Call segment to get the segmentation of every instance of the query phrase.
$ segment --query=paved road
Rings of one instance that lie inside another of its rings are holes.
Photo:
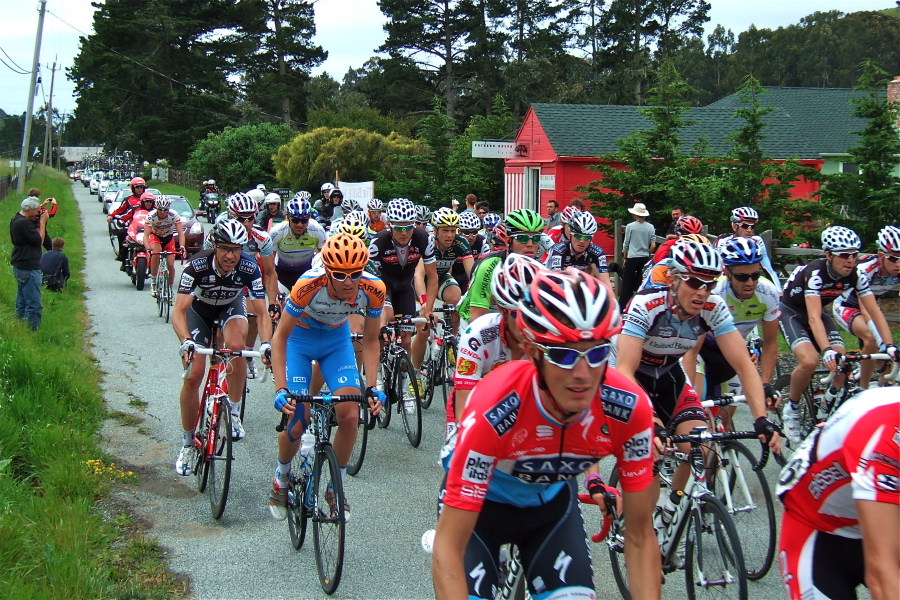
[[[110,451],[139,474],[141,485],[116,493],[116,499],[127,503],[147,521],[151,533],[170,551],[170,568],[189,577],[196,598],[238,598],[325,597],[318,582],[310,534],[301,552],[292,549],[286,523],[270,520],[266,502],[274,468],[276,414],[272,407],[273,383],[250,382],[251,392],[245,419],[247,438],[235,444],[236,458],[226,512],[220,521],[211,519],[207,497],[196,492],[193,479],[175,476],[172,466],[181,437],[177,398],[181,382],[176,336],[156,313],[156,306],[147,289],[138,293],[114,260],[100,203],[82,185],[73,185],[81,209],[86,240],[87,306],[96,358],[105,375],[102,387],[110,409],[142,417],[141,429],[110,423],[103,429]],[[396,418],[388,430],[374,430],[365,464],[357,477],[348,477],[345,485],[352,508],[352,519],[348,526],[344,574],[335,598],[433,598],[430,576],[430,557],[420,550],[421,533],[434,526],[435,497],[443,473],[438,464],[444,414],[439,397],[424,416],[424,437],[419,449],[411,449]],[[598,598],[618,598],[604,547],[596,547],[595,558]],[[750,584],[752,598],[780,598],[784,592],[774,571],[762,582]],[[684,598],[683,573],[677,572],[664,587],[664,597]],[[597,527],[596,513],[588,511],[588,527]],[[770,481],[776,471],[769,467]]]

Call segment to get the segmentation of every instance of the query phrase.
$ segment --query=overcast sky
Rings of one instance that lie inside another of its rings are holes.
[[[376,0],[317,0],[315,4],[317,34],[315,41],[328,51],[329,59],[312,73],[327,72],[339,82],[350,68],[357,68],[375,54],[374,50],[384,41],[383,25],[385,18],[378,8]],[[707,33],[720,23],[737,34],[754,24],[761,28],[775,28],[797,23],[799,19],[815,11],[839,10],[846,13],[864,10],[878,10],[896,6],[895,0],[710,0],[712,6]],[[40,72],[44,83],[36,87],[35,110],[46,102],[50,92],[51,66],[56,59],[58,68],[70,67],[79,50],[79,36],[91,30],[94,10],[90,0],[48,0],[40,56]],[[38,18],[38,0],[0,0],[0,13],[4,18],[4,33],[0,40],[0,58],[7,64],[13,62],[26,72],[31,69]],[[29,76],[15,73],[0,62],[0,108],[9,113],[21,113],[26,111]],[[57,71],[54,92],[54,107],[70,113],[75,109],[74,87],[63,71]]]

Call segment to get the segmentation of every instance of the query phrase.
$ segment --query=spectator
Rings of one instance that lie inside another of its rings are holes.
[[[474,210],[479,217],[483,219],[490,211],[490,207],[488,202],[484,201],[480,201],[475,204]]]
[[[672,209],[671,215],[672,221],[666,233],[666,239],[676,239],[678,236],[675,230],[675,225],[680,218],[686,214],[684,210],[683,206],[677,205]]]
[[[478,201],[475,194],[468,194],[465,199],[466,207],[467,211],[475,212],[475,207]]]
[[[548,230],[560,224],[560,214],[558,211],[559,206],[557,200],[549,200],[546,206],[547,214],[547,218],[544,219],[546,228]]]
[[[67,256],[62,252],[65,242],[63,238],[58,237],[52,239],[52,249],[42,255],[40,260],[43,277],[43,281],[49,291],[62,291],[71,275]]]
[[[11,261],[14,276],[17,282],[17,294],[15,304],[18,319],[27,320],[33,330],[39,330],[42,312],[41,293],[42,274],[41,269],[41,249],[45,232],[46,223],[49,218],[49,213],[41,207],[37,198],[30,196],[22,201],[19,213],[14,216],[10,223],[10,235],[13,246]]]
[[[627,210],[634,216],[634,221],[626,226],[623,247],[624,265],[619,300],[620,309],[624,311],[640,283],[643,270],[656,246],[655,239],[655,228],[645,220],[650,214],[643,203],[635,203],[633,207]]]
[[[574,208],[578,209],[580,211],[585,211],[585,206],[584,202],[580,199],[577,198],[570,201],[569,206],[571,206]]]
[[[46,205],[50,205],[46,209],[50,218],[54,217],[58,208],[56,199],[52,198],[49,198],[40,203],[40,208],[44,209]],[[51,239],[46,228],[45,229],[44,241],[42,242],[43,248],[47,251],[51,251]],[[32,197],[40,202],[39,197],[40,199],[41,191],[37,188],[31,188],[28,192],[28,197]]]

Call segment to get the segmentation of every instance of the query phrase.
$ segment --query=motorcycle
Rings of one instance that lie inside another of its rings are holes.
[[[125,242],[127,247],[126,272],[130,277],[137,290],[143,290],[146,280],[149,275],[149,255],[144,245],[144,228],[149,212],[142,210],[137,210],[129,224]]]
[[[214,222],[220,210],[219,206],[220,204],[219,194],[215,193],[205,193],[201,195],[201,209],[205,211],[209,223]]]

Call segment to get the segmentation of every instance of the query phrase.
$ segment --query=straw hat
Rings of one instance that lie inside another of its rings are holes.
[[[650,214],[646,207],[643,203],[635,203],[633,207],[627,210],[632,214],[638,216],[646,217]]]

